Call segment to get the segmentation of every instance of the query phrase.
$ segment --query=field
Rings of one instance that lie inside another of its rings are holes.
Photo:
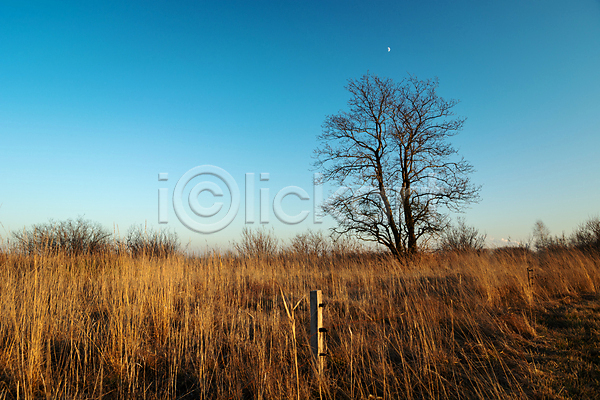
[[[107,252],[93,255],[43,254],[25,255],[15,251],[0,252],[0,399],[66,398],[73,399],[128,398],[152,399],[173,398],[226,399],[396,399],[512,399],[579,399],[600,398],[600,297],[600,257],[572,250],[533,253],[523,248],[463,253],[427,254],[404,265],[378,254],[333,252],[322,256],[308,253],[255,254],[251,257],[213,254],[197,257],[175,254],[165,258]],[[327,330],[327,365],[322,375],[317,374],[309,345],[309,291],[321,289],[326,303],[324,319]]]

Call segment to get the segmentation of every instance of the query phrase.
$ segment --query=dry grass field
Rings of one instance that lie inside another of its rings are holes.
[[[481,399],[584,399],[600,397],[600,300],[600,257],[573,250],[535,253],[521,249],[425,255],[404,265],[377,254],[335,252],[321,255],[293,252],[246,257],[215,254],[196,258],[179,254],[159,258],[110,252],[91,255],[70,255],[59,252],[27,255],[14,251],[0,252],[0,399],[64,398],[73,399],[128,398],[151,399],[175,398],[204,399]],[[323,317],[327,328],[327,365],[321,377],[316,372],[309,344],[309,291],[320,288],[327,304]],[[292,315],[285,312],[284,300],[289,307],[296,305]],[[533,269],[533,282],[528,279],[527,268]]]

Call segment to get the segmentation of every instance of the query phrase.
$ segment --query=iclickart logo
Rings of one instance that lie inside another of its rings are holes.
[[[172,198],[173,209],[179,221],[189,229],[199,233],[209,234],[223,230],[235,219],[240,209],[242,198],[240,188],[235,179],[224,169],[211,165],[202,165],[190,169],[181,176],[173,189]],[[270,188],[261,187],[259,201],[259,219],[261,224],[269,224],[272,214],[281,222],[287,224],[298,224],[306,220],[312,211],[314,224],[322,223],[321,205],[323,201],[322,174],[313,174],[312,198],[306,190],[298,186],[287,186],[279,190],[271,200]],[[256,173],[245,173],[244,198],[245,223],[251,224],[256,222]],[[165,224],[169,222],[169,188],[158,188],[158,223]],[[294,196],[307,203],[303,209],[290,215],[283,205],[283,200],[289,196]],[[164,182],[169,180],[169,173],[158,173],[158,181]],[[269,182],[270,173],[259,173],[260,182]],[[199,200],[202,195],[205,201]],[[211,203],[210,207],[205,205]]]

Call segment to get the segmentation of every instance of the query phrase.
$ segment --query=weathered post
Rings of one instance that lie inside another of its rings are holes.
[[[534,272],[533,268],[529,267],[527,268],[527,272],[528,284],[530,288],[532,288],[534,283]]]
[[[310,292],[311,327],[311,346],[317,365],[319,373],[321,373],[325,366],[325,358],[326,354],[325,347],[325,334],[326,330],[323,326],[323,312],[324,304],[322,300],[322,294],[321,290],[315,290]]]

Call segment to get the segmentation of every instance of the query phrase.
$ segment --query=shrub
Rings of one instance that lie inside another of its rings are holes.
[[[449,226],[442,234],[439,246],[442,251],[466,252],[483,250],[486,238],[486,234],[479,234],[479,231],[474,227],[467,226],[463,218],[459,218],[456,225]]]
[[[307,231],[306,233],[298,234],[291,239],[289,250],[297,254],[322,256],[328,253],[332,247],[328,239],[323,235],[322,231]]]
[[[243,227],[241,235],[241,240],[233,245],[240,256],[250,258],[267,258],[275,256],[279,250],[279,239],[277,239],[272,231],[267,231],[265,228],[253,230],[247,227]]]
[[[144,226],[140,225],[138,226],[132,226],[127,233],[124,243],[126,251],[133,257],[146,256],[151,257],[164,258],[177,253],[180,249],[179,241],[176,233],[165,230],[159,230],[149,229]]]
[[[34,225],[31,228],[13,232],[12,235],[16,241],[15,246],[18,251],[27,254],[55,254],[59,252],[63,252],[70,255],[95,254],[109,250],[109,239],[111,235],[102,225],[80,217],[75,220],[69,219],[65,221],[55,222],[51,221],[47,223]]]
[[[573,235],[571,240],[574,246],[582,250],[593,250],[600,251],[600,217],[595,217],[590,219],[578,227],[575,231]]]

